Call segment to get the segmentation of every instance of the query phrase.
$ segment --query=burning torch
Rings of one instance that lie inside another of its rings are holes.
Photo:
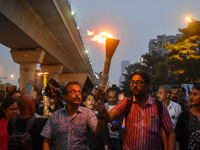
[[[92,41],[96,41],[101,44],[104,43],[106,44],[106,57],[103,70],[102,73],[102,80],[100,86],[101,91],[103,92],[107,84],[108,79],[109,75],[110,66],[112,57],[119,43],[119,40],[115,39],[114,36],[106,32],[103,32],[98,35],[95,35],[92,39]],[[101,95],[100,93],[98,97],[98,94],[95,94],[95,98],[99,100],[103,98],[99,96]],[[94,32],[88,31],[87,30],[87,34],[90,36],[93,36]]]
[[[112,57],[119,43],[119,40],[118,39],[110,38],[106,38],[106,57],[103,70],[102,73],[102,80],[100,86],[103,92],[105,88],[106,87],[109,75],[110,66]]]

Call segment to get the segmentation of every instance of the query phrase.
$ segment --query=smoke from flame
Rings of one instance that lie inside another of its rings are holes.
[[[96,35],[92,38],[92,41],[96,41],[101,44],[105,44],[106,38],[112,38],[116,39],[114,36],[106,32],[101,32],[100,34]],[[94,35],[94,32],[88,31],[87,29],[87,35],[91,36]]]

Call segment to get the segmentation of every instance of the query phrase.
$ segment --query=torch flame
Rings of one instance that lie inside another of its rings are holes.
[[[101,44],[105,44],[106,40],[106,38],[112,38],[116,39],[114,36],[106,32],[101,32],[100,34],[96,35],[92,38],[92,41],[96,41]],[[87,30],[87,34],[89,35],[93,35],[95,33]]]

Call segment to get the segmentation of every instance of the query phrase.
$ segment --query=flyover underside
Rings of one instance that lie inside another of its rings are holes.
[[[93,72],[87,56],[85,53],[85,49],[79,32],[76,27],[73,16],[71,16],[71,10],[69,4],[64,0],[43,0],[45,1],[37,0],[14,0],[10,1],[4,0],[0,0],[0,33],[1,31],[0,41],[2,44],[12,49],[22,50],[26,50],[33,49],[38,47],[43,49],[45,52],[45,56],[41,65],[45,65],[60,64],[64,66],[62,72],[69,73],[83,73],[81,72],[89,73],[94,80]]]

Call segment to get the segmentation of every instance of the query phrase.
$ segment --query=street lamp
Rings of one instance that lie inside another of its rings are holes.
[[[14,76],[12,73],[10,76],[13,80]]]
[[[144,59],[142,58],[139,60],[143,63],[144,63]]]
[[[74,11],[71,12],[71,13],[74,18],[76,22],[77,28],[79,28],[78,25],[78,13]]]
[[[43,110],[43,118],[45,118],[49,117],[48,113],[49,115],[49,107],[48,109],[49,105],[49,100],[47,96],[45,95],[43,95],[43,107],[44,105]],[[41,75],[43,75],[43,93],[45,90],[46,85],[47,87],[47,75],[49,74],[46,70],[42,70],[39,74],[38,72],[39,77]]]

